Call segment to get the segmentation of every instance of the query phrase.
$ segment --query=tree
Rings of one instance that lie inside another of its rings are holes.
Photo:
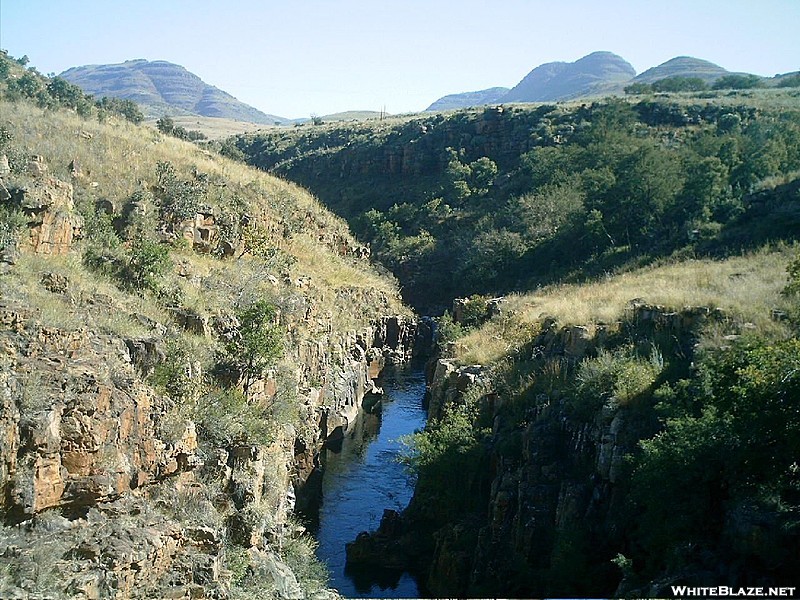
[[[42,90],[42,85],[39,78],[32,73],[26,72],[17,79],[8,81],[8,90],[13,94],[17,94],[30,99],[35,97]]]
[[[166,135],[172,135],[175,128],[175,124],[173,120],[168,116],[164,115],[156,122],[157,129],[161,132]]]
[[[136,241],[132,249],[126,272],[126,282],[129,287],[138,290],[142,289],[159,292],[161,281],[172,264],[167,247],[155,242],[143,238]]]
[[[697,77],[690,77],[672,76],[657,81],[652,84],[653,91],[660,92],[673,92],[696,91],[703,91],[708,89],[708,84],[703,80]]]
[[[48,93],[60,104],[67,107],[76,108],[84,101],[84,94],[81,88],[59,77],[55,77],[47,83],[46,88]]]
[[[641,95],[645,94],[652,93],[653,88],[650,84],[639,82],[635,82],[625,87],[624,90],[625,94],[630,95]]]
[[[275,362],[283,354],[283,342],[279,326],[277,322],[277,312],[275,306],[265,300],[259,300],[239,310],[236,315],[240,323],[237,334],[227,343],[226,348],[227,361],[241,373],[245,395],[247,395],[252,385],[268,366]]]
[[[745,74],[729,74],[721,77],[714,82],[712,88],[716,90],[727,89],[749,89],[763,86],[762,78],[755,75]]]
[[[127,99],[123,99],[104,96],[101,100],[94,102],[98,109],[104,110],[121,115],[129,121],[135,124],[139,124],[144,120],[144,116],[137,104],[131,100]]]

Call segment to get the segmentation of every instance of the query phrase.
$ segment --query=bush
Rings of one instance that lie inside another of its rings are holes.
[[[201,439],[215,447],[229,447],[238,445],[253,444],[269,445],[274,439],[273,429],[274,423],[266,406],[249,402],[243,393],[235,388],[224,388],[211,391],[200,397],[193,411],[192,419],[196,422]]]
[[[237,333],[225,344],[222,366],[236,370],[242,376],[245,396],[253,382],[260,377],[265,369],[276,361],[283,353],[283,339],[277,319],[277,311],[275,306],[265,300],[258,300],[253,303],[237,311],[236,316],[240,324]]]
[[[194,401],[202,389],[202,380],[194,370],[190,353],[186,345],[181,342],[180,337],[169,340],[165,349],[165,359],[155,366],[153,373],[150,377],[150,383],[166,392],[171,398],[182,403]]]
[[[7,247],[16,245],[20,239],[27,226],[27,219],[21,211],[6,206],[0,205],[0,252]]]
[[[146,290],[156,293],[161,292],[161,286],[164,276],[172,267],[172,262],[169,256],[168,247],[146,239],[138,239],[132,247],[127,267],[122,275],[122,284],[132,290]]]
[[[579,366],[576,377],[576,389],[570,404],[576,417],[590,420],[603,405],[613,408],[628,405],[638,397],[648,392],[663,368],[663,363],[660,353],[654,348],[650,357],[646,359],[638,356],[629,349],[621,349],[611,352],[602,349],[596,358],[585,359]]]
[[[444,406],[439,420],[429,423],[426,429],[405,439],[408,450],[402,460],[414,472],[419,475],[415,495],[432,511],[443,511],[451,516],[461,511],[474,509],[481,500],[478,494],[468,493],[485,474],[487,451],[485,441],[491,433],[490,422],[482,409],[482,401],[485,391],[481,386],[475,385],[467,390],[460,400]]]

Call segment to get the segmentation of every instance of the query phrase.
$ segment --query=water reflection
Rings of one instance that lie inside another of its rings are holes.
[[[425,384],[422,368],[389,369],[378,383],[386,391],[378,414],[366,414],[346,437],[323,452],[324,475],[316,535],[319,542],[318,556],[327,563],[331,571],[331,583],[344,597],[420,597],[420,589],[413,577],[401,571],[345,568],[345,543],[352,541],[361,531],[378,529],[384,508],[390,508],[400,511],[406,506],[413,492],[413,482],[397,458],[403,447],[398,438],[423,427],[425,422],[423,399]]]

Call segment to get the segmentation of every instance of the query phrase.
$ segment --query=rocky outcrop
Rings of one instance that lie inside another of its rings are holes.
[[[0,308],[0,506],[6,525],[0,538],[0,552],[23,587],[0,588],[0,596],[22,597],[37,590],[56,590],[75,598],[156,597],[171,589],[177,597],[225,597],[230,574],[225,567],[225,546],[231,542],[249,550],[249,567],[275,583],[274,592],[283,599],[301,598],[303,593],[294,574],[272,549],[294,509],[295,498],[316,466],[322,445],[353,428],[365,395],[376,390],[372,381],[384,364],[411,356],[416,330],[414,322],[402,317],[386,317],[360,333],[334,334],[322,341],[298,346],[296,359],[299,371],[301,403],[307,411],[306,432],[285,426],[270,445],[243,445],[200,452],[193,422],[176,419],[170,399],[154,393],[142,380],[165,356],[158,338],[123,339],[86,329],[66,330],[43,326],[24,308],[6,304]],[[37,553],[48,551],[47,568],[37,565]],[[262,391],[268,395],[276,394],[268,375]],[[56,533],[57,545],[42,540]]]
[[[169,404],[136,379],[128,348],[116,338],[84,330],[69,332],[42,326],[19,310],[9,307],[1,307],[4,390],[3,431],[7,432],[0,462],[4,467],[4,511],[11,520],[24,520],[48,508],[59,507],[68,511],[78,511],[121,496],[131,491],[182,471],[190,470],[199,463],[194,425],[190,422],[170,440],[158,437],[159,422],[169,410]]]
[[[75,209],[72,185],[47,175],[48,169],[42,158],[34,155],[29,163],[28,177],[20,177],[6,184],[9,204],[23,213],[27,219],[29,235],[23,237],[22,244],[24,250],[29,249],[38,254],[51,255],[66,255],[74,242],[82,236],[83,220]]]

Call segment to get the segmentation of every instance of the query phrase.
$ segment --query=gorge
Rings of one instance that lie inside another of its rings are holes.
[[[70,103],[71,94],[3,54],[0,114],[0,596],[16,598],[333,598],[347,596],[522,597],[664,597],[676,585],[792,586],[800,572],[798,442],[800,383],[800,262],[797,245],[800,217],[800,111],[794,89],[681,93],[571,104],[511,105],[351,124],[298,126],[230,140],[224,148],[279,178],[216,153],[214,144],[193,144],[141,126],[104,104]],[[19,80],[38,86],[29,98],[20,91]],[[400,434],[409,442],[397,464]]]

